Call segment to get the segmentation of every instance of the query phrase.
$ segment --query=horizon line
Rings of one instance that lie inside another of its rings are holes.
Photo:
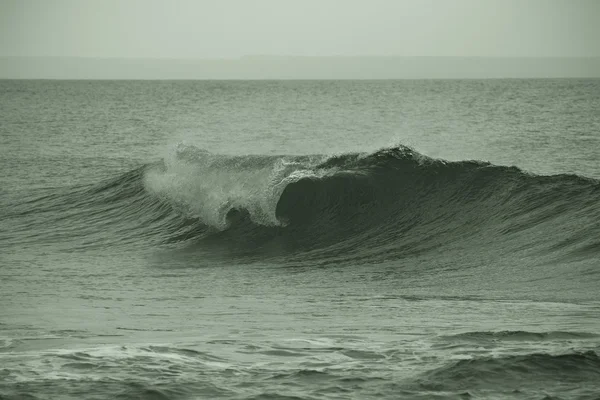
[[[437,58],[486,59],[600,59],[600,55],[590,56],[492,56],[473,55],[469,56],[455,55],[443,55],[439,56],[433,55],[413,55],[409,56],[403,55],[280,55],[258,54],[248,54],[248,55],[225,57],[168,57],[146,56],[84,56],[62,55],[0,55],[0,58],[50,58],[55,59],[59,58],[78,59],[100,59],[113,60],[117,59],[136,60],[192,60],[196,61],[215,60],[223,60],[230,61],[241,60],[251,58],[343,58],[347,59],[352,58],[371,58],[375,59],[388,58]]]

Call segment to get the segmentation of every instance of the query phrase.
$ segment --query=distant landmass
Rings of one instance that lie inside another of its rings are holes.
[[[237,79],[430,79],[493,78],[529,78],[600,77],[600,58],[513,58],[475,57],[306,57],[294,56],[248,56],[235,59],[167,59],[111,58],[45,57],[0,57],[0,78],[7,79],[212,79],[216,80]]]

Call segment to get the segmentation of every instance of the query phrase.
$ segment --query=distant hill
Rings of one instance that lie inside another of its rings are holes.
[[[549,78],[572,77],[600,77],[600,58],[502,58],[480,57],[326,57],[248,56],[236,59],[166,59],[110,58],[42,57],[0,57],[0,78],[17,79],[296,79],[447,79],[470,78]]]

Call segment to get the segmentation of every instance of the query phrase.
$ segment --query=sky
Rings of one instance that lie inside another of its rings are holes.
[[[27,0],[0,0],[0,56],[55,56],[153,58],[235,58],[247,55],[345,56],[450,56],[515,57],[600,57],[600,0]]]

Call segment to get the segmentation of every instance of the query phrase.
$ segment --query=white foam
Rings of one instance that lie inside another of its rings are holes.
[[[275,214],[276,205],[286,185],[302,178],[317,175],[311,168],[323,159],[300,162],[291,157],[261,156],[230,156],[216,155],[191,145],[179,143],[164,157],[164,168],[157,168],[146,171],[145,184],[148,190],[166,199],[179,208],[190,217],[198,218],[207,224],[221,230],[227,228],[226,214],[232,208],[248,210],[254,223],[269,226],[281,225]]]

